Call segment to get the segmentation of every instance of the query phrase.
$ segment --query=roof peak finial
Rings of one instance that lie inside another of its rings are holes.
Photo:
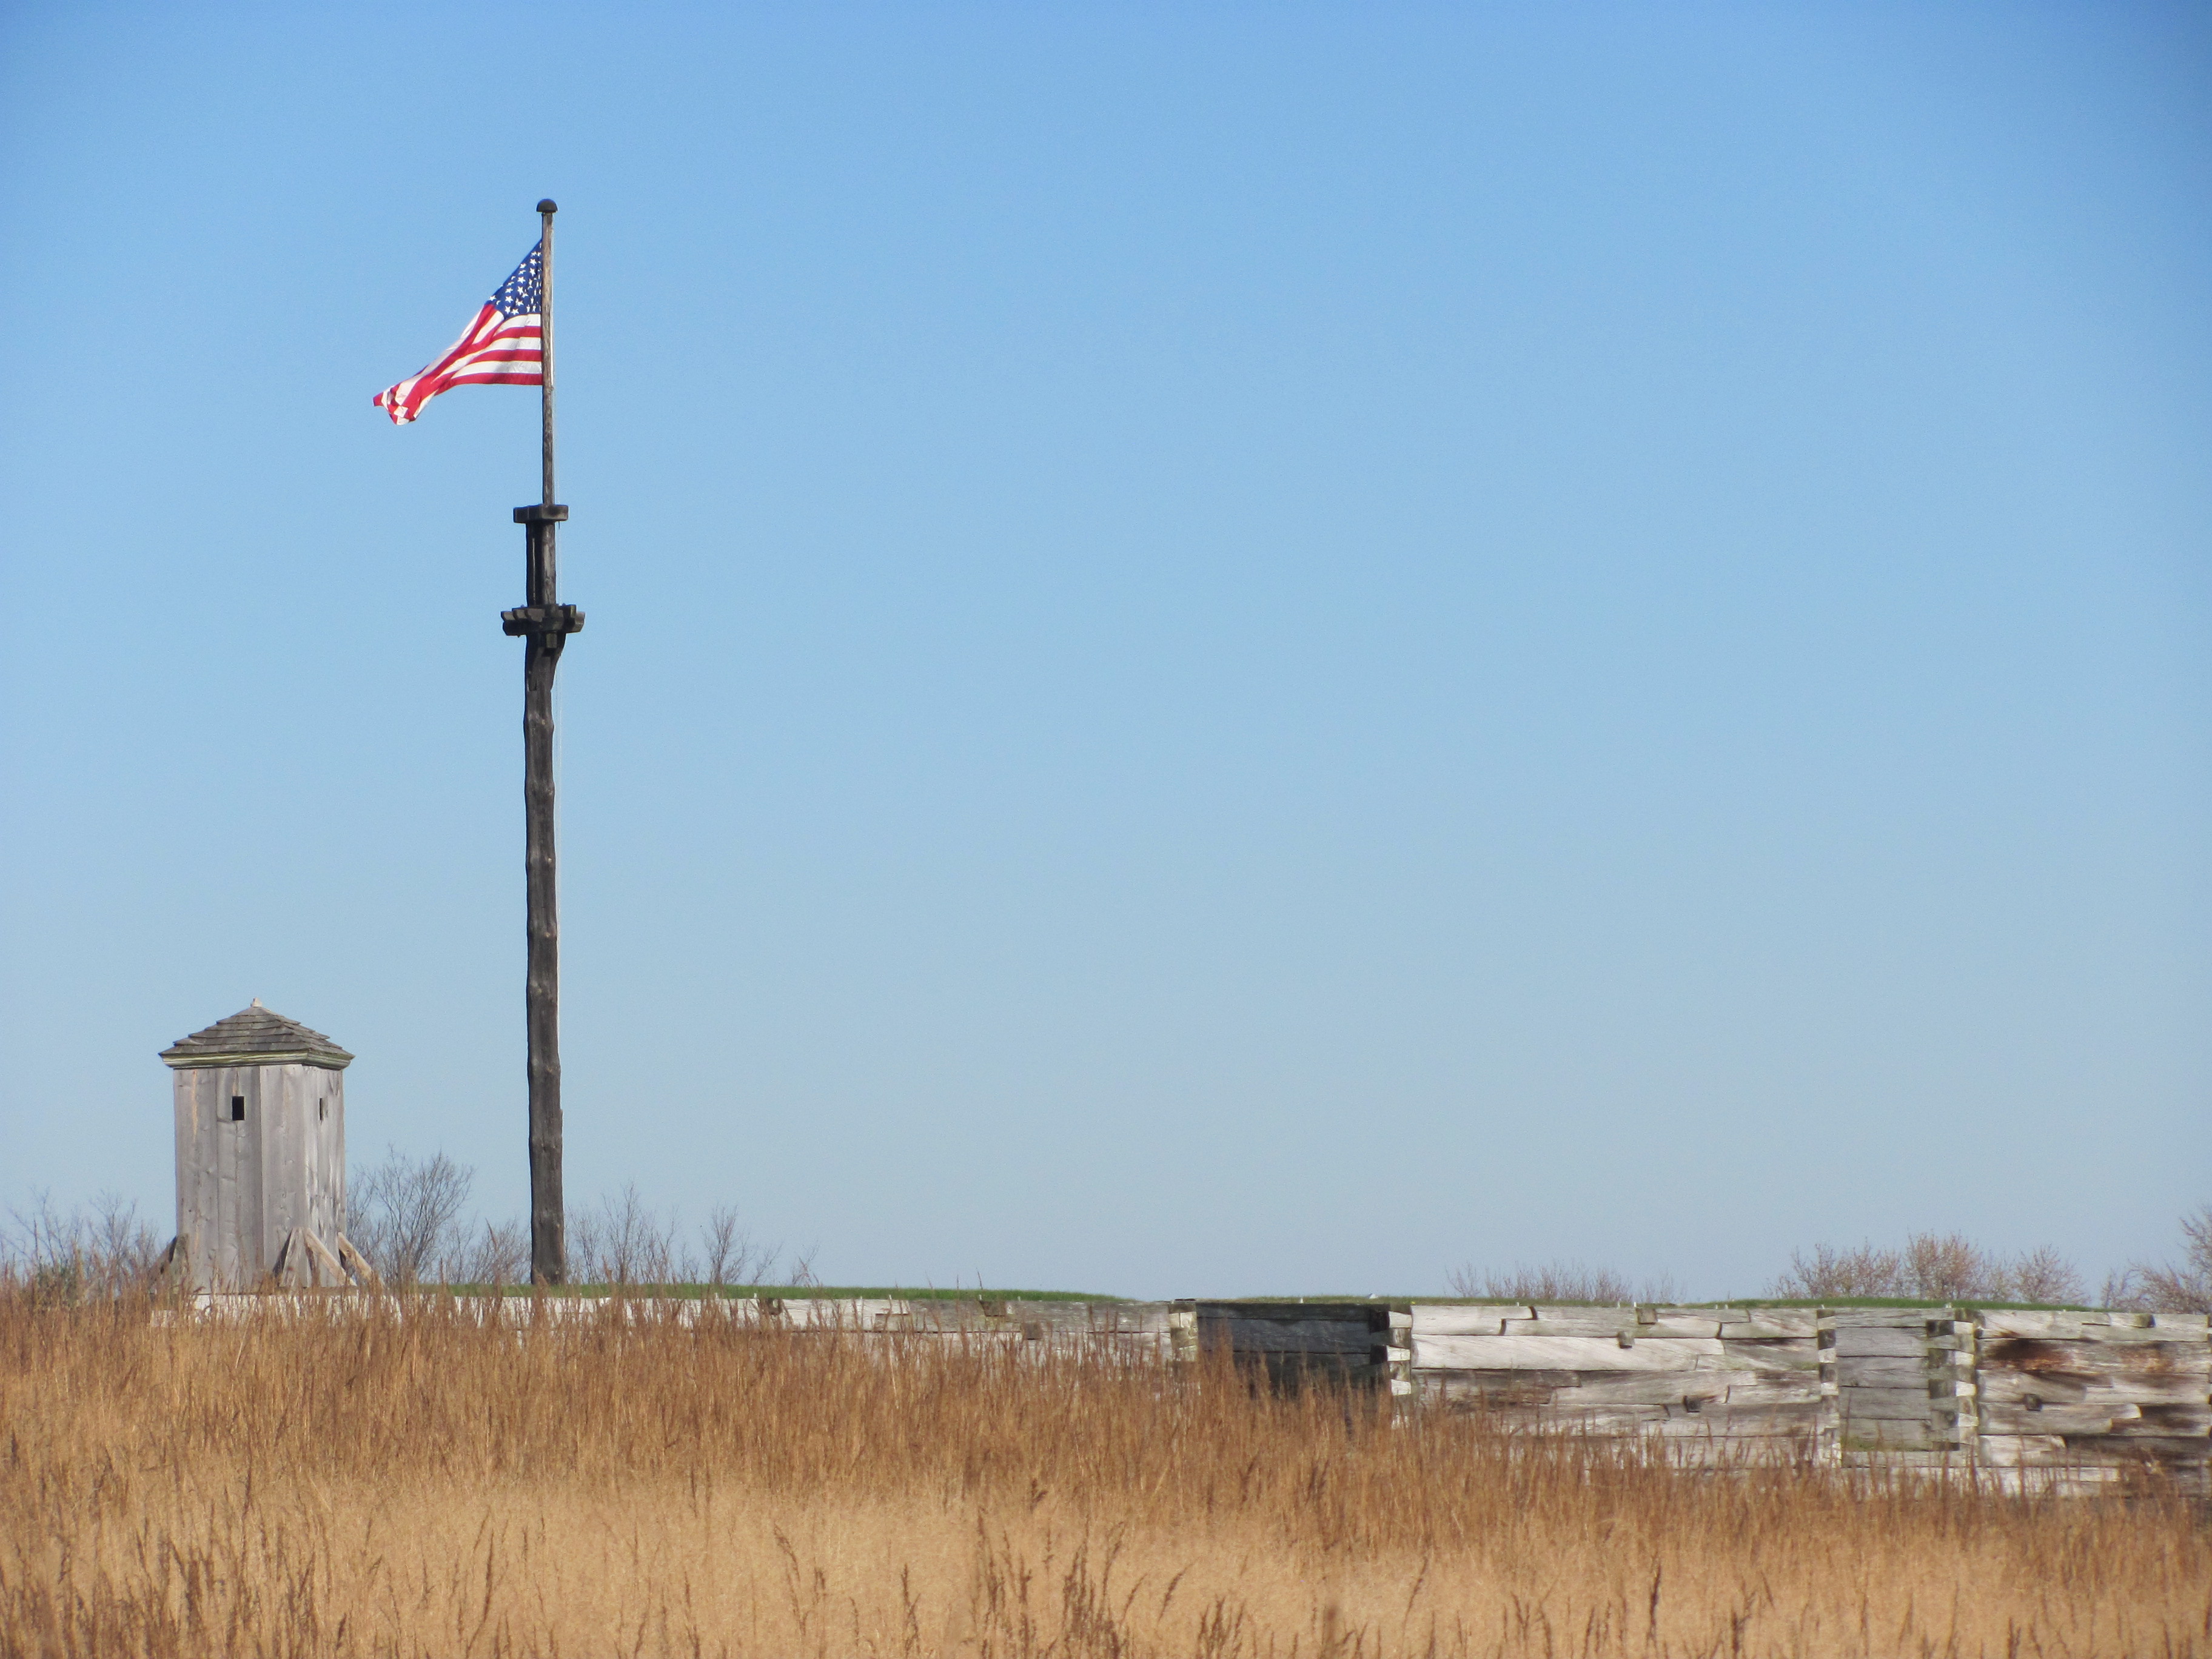
[[[256,1008],[259,1008],[264,1006],[258,998],[258,997],[252,999],[251,1006]]]

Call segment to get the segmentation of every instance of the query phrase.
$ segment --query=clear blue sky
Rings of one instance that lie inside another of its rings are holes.
[[[695,1218],[723,1198],[836,1279],[1037,1283],[1156,1294],[1440,1289],[1454,1264],[1578,1256],[1711,1294],[1757,1289],[1797,1245],[1954,1225],[2008,1249],[2052,1242],[2091,1271],[2169,1246],[2179,1212],[2212,1195],[2212,18],[2148,6],[149,6],[46,4],[0,9],[0,1201],[115,1188],[172,1214],[167,1042],[259,998],[345,1043],[356,1167],[390,1143],[472,1163],[493,1213],[525,1201],[519,647],[496,618],[523,595],[514,506],[537,495],[534,393],[460,390],[395,430],[368,399],[437,354],[532,242],[538,197],[559,198],[564,593],[590,615],[562,671],[564,1030],[571,1196],[627,1182]]]

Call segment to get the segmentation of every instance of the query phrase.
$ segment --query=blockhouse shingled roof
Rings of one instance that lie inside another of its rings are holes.
[[[264,1007],[257,998],[249,1007],[184,1038],[162,1051],[160,1057],[173,1068],[303,1063],[341,1071],[355,1058],[329,1037]]]

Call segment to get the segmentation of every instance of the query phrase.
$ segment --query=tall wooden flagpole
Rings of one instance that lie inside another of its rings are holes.
[[[542,436],[542,497],[539,504],[514,509],[514,520],[526,526],[526,605],[501,613],[504,633],[526,639],[524,731],[527,934],[526,1007],[532,1283],[556,1285],[566,1282],[565,1218],[562,1188],[562,1119],[558,1043],[558,936],[552,691],[556,671],[567,636],[583,628],[583,612],[556,600],[556,526],[568,518],[568,508],[555,502],[555,394],[553,252],[554,201],[541,199]]]

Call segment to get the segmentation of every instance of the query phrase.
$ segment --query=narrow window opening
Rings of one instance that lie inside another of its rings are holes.
[[[246,1100],[242,1095],[234,1095],[231,1097],[229,1117],[232,1121],[243,1122],[246,1114]]]
[[[318,1114],[319,1121],[327,1121],[327,1097],[319,1099]]]

